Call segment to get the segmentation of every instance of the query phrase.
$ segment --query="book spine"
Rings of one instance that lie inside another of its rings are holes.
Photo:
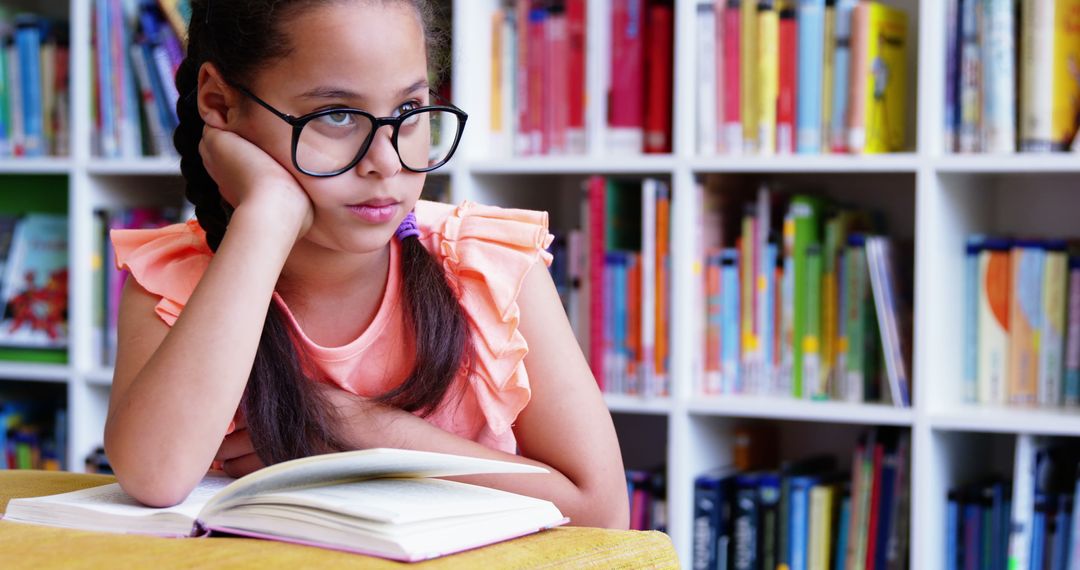
[[[549,59],[547,52],[546,29],[548,25],[547,11],[542,8],[534,8],[529,11],[527,28],[528,44],[528,72],[533,81],[528,82],[527,103],[526,134],[529,138],[528,148],[533,155],[547,154],[547,140],[545,125],[548,110],[547,90],[550,78],[546,72]]]
[[[808,387],[804,383],[804,369],[805,339],[807,335],[807,324],[806,318],[809,313],[809,305],[818,303],[819,299],[810,299],[810,274],[807,262],[807,251],[811,244],[818,243],[818,201],[800,195],[792,200],[791,207],[794,224],[794,245],[793,250],[794,268],[793,347],[793,379],[792,392],[797,399],[810,396]]]
[[[1052,93],[1050,129],[1051,150],[1057,152],[1068,151],[1080,130],[1080,67],[1080,25],[1076,24],[1080,16],[1080,3],[1076,0],[1057,0],[1054,8],[1052,68]]]
[[[659,182],[655,179],[649,178],[642,182],[642,240],[641,244],[642,260],[641,283],[642,297],[642,309],[641,330],[642,346],[641,351],[642,369],[641,374],[643,387],[653,386],[656,372],[655,360],[656,340],[657,268],[657,243]]]
[[[756,478],[751,475],[738,476],[734,500],[734,513],[733,545],[732,549],[733,557],[731,566],[732,570],[752,570],[759,567],[757,542],[759,538],[758,534],[760,530],[758,522],[759,515],[758,511]]]
[[[829,559],[831,547],[833,487],[826,485],[815,485],[810,492],[810,529],[811,537],[809,548],[808,566],[809,570],[829,570]]]
[[[604,307],[606,294],[603,285],[605,281],[604,270],[606,187],[605,178],[596,176],[589,179],[588,185],[589,223],[589,255],[590,311],[589,328],[590,348],[589,352],[591,368],[601,390],[604,390],[605,369],[604,364],[605,330],[604,331],[605,315]]]
[[[821,148],[821,114],[824,32],[824,18],[825,4],[824,0],[799,0],[798,17],[799,24],[798,63],[798,79],[799,91],[797,116],[798,132],[798,152],[802,154],[818,154]]]
[[[865,145],[861,151],[867,153],[883,153],[901,151],[906,143],[907,88],[906,81],[907,59],[907,20],[905,12],[892,8],[884,3],[870,3],[870,23],[868,51],[869,73],[866,79],[865,120]]]
[[[742,51],[743,47],[742,30],[742,0],[727,0],[723,14],[723,76],[724,94],[723,129],[724,151],[728,154],[736,155],[744,153],[744,139],[742,121],[744,89],[742,82],[746,80],[745,73],[742,69]]]
[[[514,147],[515,154],[525,156],[534,154],[530,129],[530,101],[529,96],[530,90],[529,79],[531,72],[529,51],[530,47],[529,16],[530,2],[518,2],[515,9],[515,18],[517,34],[516,41],[515,93],[512,98],[516,103],[516,123]]]
[[[826,0],[825,5],[822,58],[821,101],[820,138],[819,143],[821,153],[828,153],[831,148],[831,129],[833,114],[833,91],[835,78],[836,14],[836,0]]]
[[[612,22],[611,83],[609,117],[609,151],[613,154],[630,154],[639,153],[643,150],[644,124],[644,64],[645,60],[644,45],[645,0],[612,0]]]
[[[670,188],[662,181],[658,184],[657,208],[656,287],[656,303],[654,320],[655,326],[653,383],[647,391],[648,395],[659,396],[667,394],[669,348],[670,344],[669,328],[670,286],[671,200]]]
[[[777,553],[778,545],[777,541],[779,529],[781,483],[779,477],[773,473],[767,473],[760,476],[758,480],[758,498],[760,514],[760,519],[758,538],[760,568],[776,569],[777,565]]]
[[[852,12],[856,4],[856,0],[837,0],[835,9],[836,15],[836,34],[834,56],[833,115],[830,127],[832,131],[830,139],[833,153],[847,153],[848,130],[847,125],[850,101],[849,94],[851,86],[851,73],[850,69],[852,18]]]
[[[964,371],[963,400],[967,403],[976,403],[978,399],[978,366],[979,336],[978,326],[980,281],[979,276],[979,241],[975,239],[970,239],[965,251],[964,304]]]
[[[777,390],[775,384],[776,368],[774,364],[776,356],[775,329],[777,307],[776,302],[776,278],[774,269],[777,262],[777,244],[769,243],[764,247],[763,265],[769,269],[762,276],[764,286],[762,298],[763,302],[761,309],[761,326],[759,334],[761,346],[761,373],[763,380],[763,391],[766,395],[775,396],[780,394]]]
[[[1010,339],[1010,308],[1013,302],[1011,267],[1012,257],[1008,251],[985,249],[978,253],[978,360],[977,379],[979,403],[992,406],[1005,404],[1007,381],[1009,373]]]
[[[1055,0],[1029,0],[1021,3],[1020,81],[1020,126],[1021,150],[1029,152],[1047,152],[1051,149],[1053,108],[1054,72],[1053,68],[1054,50],[1054,20]]]
[[[719,502],[718,481],[706,476],[700,476],[695,480],[694,495],[694,510],[692,564],[693,570],[710,570],[717,567],[718,558],[717,543],[721,509]]]
[[[979,22],[982,15],[984,0],[961,0],[961,26],[960,105],[960,113],[961,119],[959,137],[960,153],[973,153],[981,151],[981,121],[983,85],[981,75],[983,62],[980,47],[980,31]]]
[[[146,64],[143,54],[142,47],[136,44],[130,47],[132,64],[140,91],[140,98],[151,135],[148,147],[151,154],[156,155],[164,153],[161,145],[165,139],[165,132],[160,120],[160,116],[157,111],[157,107]]]
[[[503,122],[504,114],[503,71],[502,59],[504,51],[504,44],[507,40],[503,26],[505,14],[502,8],[496,8],[491,15],[491,47],[490,56],[491,60],[490,71],[491,75],[490,88],[490,131],[497,150],[505,149],[504,140],[507,127]]]
[[[797,97],[798,75],[799,24],[796,13],[789,4],[785,4],[779,15],[779,47],[776,145],[778,154],[791,154],[795,152],[796,144]]]
[[[20,21],[15,32],[16,47],[20,69],[19,79],[23,87],[22,107],[23,125],[23,156],[32,157],[44,156],[45,146],[43,138],[42,104],[41,51],[40,24],[36,18],[30,16],[28,20]]]
[[[870,272],[871,287],[877,312],[882,344],[893,405],[904,407],[910,406],[910,383],[908,372],[905,331],[901,325],[901,321],[904,317],[899,301],[891,244],[887,238],[875,237],[867,240],[867,253]]]
[[[722,77],[722,60],[717,61],[719,39],[716,25],[719,19],[714,12],[714,4],[697,4],[695,16],[698,45],[696,64],[696,106],[697,110],[695,122],[698,154],[705,156],[716,154],[719,140],[717,135],[718,117],[718,107],[722,110],[722,103],[718,105],[718,97],[722,97],[723,90],[717,88],[717,80]]]
[[[1073,496],[1073,506],[1072,517],[1070,523],[1070,548],[1068,560],[1068,570],[1074,570],[1080,567],[1080,476],[1075,481],[1075,488]]]
[[[846,494],[841,499],[838,517],[838,523],[836,527],[835,546],[832,559],[833,561],[832,570],[844,570],[846,563],[847,542],[850,531],[851,519],[851,496]]]
[[[0,82],[0,157],[8,157],[12,156],[12,148],[10,134],[11,123],[10,110],[10,94],[12,89],[9,85],[10,81],[8,65],[7,50],[5,43],[6,38],[0,38],[0,79],[4,79]]]
[[[867,527],[862,530],[860,539],[865,550],[865,569],[870,570],[876,568],[875,563],[876,558],[877,542],[876,538],[881,518],[882,486],[882,470],[884,455],[884,445],[880,441],[874,448],[871,475],[871,486],[869,506],[869,515]]]
[[[21,64],[16,44],[14,42],[6,47],[7,68],[9,73],[8,78],[10,86],[9,112],[11,117],[11,155],[16,157],[25,156],[25,141],[26,137],[25,120],[23,105],[23,99],[26,95],[21,76]]]
[[[1042,313],[1040,317],[1041,328],[1038,342],[1039,362],[1038,385],[1038,404],[1047,407],[1059,407],[1062,402],[1063,391],[1064,351],[1064,340],[1066,308],[1067,257],[1063,241],[1059,246],[1049,246],[1044,252],[1044,263],[1042,281]]]
[[[795,330],[794,325],[795,305],[795,258],[794,254],[795,234],[795,219],[790,210],[784,219],[782,228],[783,250],[783,279],[781,283],[781,301],[780,305],[781,313],[780,326],[781,332],[780,353],[779,388],[781,394],[797,397],[794,386],[795,352]]]
[[[991,153],[1012,153],[1016,148],[1016,127],[1015,122],[1016,104],[1014,59],[1015,55],[1015,27],[1013,2],[1006,0],[984,0],[984,37],[982,42],[984,69],[984,107],[983,111],[985,151]]]
[[[1070,408],[1080,407],[1080,256],[1069,256],[1068,279],[1069,294],[1068,305],[1068,322],[1064,392],[1064,405]]]
[[[757,19],[757,2],[750,0],[742,0],[740,26],[740,48],[739,52],[741,77],[740,82],[741,95],[740,99],[741,107],[740,112],[743,134],[743,149],[748,154],[756,154],[758,150],[758,127],[760,116],[757,108],[760,101],[758,93],[761,81],[758,75],[759,65],[758,33],[759,25]]]
[[[585,119],[586,97],[586,0],[567,0],[566,5],[568,40],[568,79],[567,83],[568,109],[566,141],[567,152],[576,155],[585,154],[587,147],[586,126]]]
[[[803,356],[803,397],[809,399],[822,400],[827,398],[822,382],[821,332],[822,328],[821,302],[822,294],[822,253],[820,243],[811,243],[806,250],[806,302],[804,306],[806,313],[802,338]]]
[[[1012,292],[1009,322],[1010,340],[1008,402],[1013,404],[1026,405],[1035,404],[1037,396],[1038,356],[1035,344],[1040,325],[1041,305],[1042,253],[1040,247],[1028,245],[1018,245],[1012,249]]]
[[[648,18],[646,40],[648,46],[644,60],[646,79],[645,83],[644,120],[645,137],[644,142],[644,152],[649,153],[670,153],[672,149],[672,99],[673,69],[673,7],[662,4],[653,4],[648,6]]]
[[[719,255],[709,255],[705,263],[706,285],[706,307],[707,313],[705,359],[705,373],[703,389],[704,394],[716,394],[721,393],[720,386],[721,376],[721,335],[723,319],[721,284],[721,268]]]
[[[866,129],[867,77],[866,72],[869,68],[870,60],[869,56],[870,36],[870,12],[873,4],[867,2],[859,2],[852,8],[851,24],[849,74],[849,94],[846,117],[847,140],[846,151],[857,154],[862,152],[866,144]]]
[[[959,8],[959,3],[963,0],[946,0],[946,62],[945,97],[943,114],[944,140],[943,144],[945,152],[953,152],[958,150],[958,91],[959,81],[960,35],[961,22]]]
[[[1014,459],[1013,490],[1011,524],[1011,532],[1009,542],[1009,568],[1028,568],[1032,546],[1032,522],[1034,511],[1034,497],[1036,478],[1035,454],[1039,444],[1035,437],[1029,434],[1017,434]]]
[[[726,394],[734,394],[738,391],[740,371],[740,348],[739,309],[740,286],[738,274],[739,254],[736,249],[725,249],[721,255],[721,279],[722,313],[723,322],[721,335],[722,351],[722,392]]]
[[[808,566],[810,518],[809,496],[814,480],[810,478],[794,477],[791,480],[791,497],[790,501],[791,517],[789,525],[790,536],[788,545],[790,570],[807,570]]]
[[[779,61],[779,23],[778,14],[773,0],[764,0],[757,3],[756,55],[756,76],[758,83],[755,90],[757,99],[755,110],[757,114],[756,137],[758,154],[771,155],[776,152],[777,103],[779,73],[778,69]]]

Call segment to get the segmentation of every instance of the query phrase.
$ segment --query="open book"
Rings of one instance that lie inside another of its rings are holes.
[[[9,501],[4,520],[80,529],[179,537],[226,533],[318,546],[407,561],[432,558],[520,536],[569,522],[551,502],[475,485],[439,479],[435,477],[493,473],[543,473],[544,469],[527,465],[428,452],[394,449],[374,449],[314,456],[276,464],[235,480],[224,476],[208,475],[183,503],[165,509],[142,506],[114,484],[58,495]]]

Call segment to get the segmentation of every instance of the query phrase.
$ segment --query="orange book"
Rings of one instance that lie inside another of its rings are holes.
[[[658,193],[657,206],[657,218],[656,269],[657,273],[655,322],[656,326],[655,357],[656,384],[650,392],[651,395],[659,395],[667,392],[666,384],[667,380],[669,351],[669,294],[670,222],[670,193],[665,187]]]
[[[627,274],[627,301],[628,305],[627,318],[627,348],[630,356],[627,363],[628,391],[632,394],[639,394],[641,390],[640,373],[641,343],[641,310],[642,306],[641,289],[641,254],[632,252],[629,257],[629,262]]]

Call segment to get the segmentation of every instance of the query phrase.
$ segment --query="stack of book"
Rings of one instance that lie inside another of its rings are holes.
[[[13,157],[67,156],[70,151],[70,101],[69,80],[70,60],[69,55],[68,22],[50,20],[30,14],[20,14],[12,19],[7,17],[4,9],[0,8],[0,135],[0,158]]]
[[[702,183],[698,189],[703,211],[701,264],[703,268],[702,305],[705,309],[703,377],[698,392],[707,395],[732,394],[859,402],[883,402],[902,407],[911,406],[910,324],[907,267],[891,238],[880,235],[883,226],[868,213],[839,206],[812,195],[781,196],[762,185],[755,196],[739,196],[739,191],[707,191]]]
[[[605,393],[654,397],[669,395],[670,288],[671,200],[670,187],[666,181],[649,178],[642,181],[630,181],[595,176],[587,180],[581,205],[582,228],[568,231],[565,240],[556,241],[553,253],[557,261],[552,269],[572,326],[589,360],[598,384]]]
[[[947,497],[945,570],[957,570],[965,568],[1015,569],[1074,568],[1080,560],[1080,523],[1075,505],[1080,498],[1079,456],[1076,445],[1022,434],[1017,439],[1012,482],[996,476],[979,482],[951,489]]]
[[[508,2],[495,11],[492,18],[491,132],[496,142],[492,147],[507,149],[518,155],[579,155],[587,152],[586,121],[586,0],[518,0]],[[598,43],[605,71],[607,114],[605,120],[606,153],[671,153],[674,8],[668,0],[612,0],[610,16],[609,37]]]
[[[901,151],[908,148],[906,127],[908,108],[907,66],[909,33],[906,13],[880,2],[849,0],[698,0],[696,18],[698,46],[696,108],[698,149],[701,154],[878,153]]]
[[[185,54],[181,39],[186,37],[185,19],[179,16],[175,1],[140,0],[136,3],[119,0],[95,0],[93,10],[91,76],[94,82],[92,93],[93,154],[108,158],[150,156],[175,156],[171,140],[172,133],[178,122],[176,111],[177,93],[174,76]]]
[[[66,448],[67,414],[65,409],[48,407],[35,400],[21,399],[6,400],[0,396],[0,469],[18,469],[63,470],[66,463],[64,456]]]
[[[1053,408],[1080,408],[1080,252],[1063,240],[1019,240],[974,236],[967,242],[965,262],[965,357],[964,398],[966,402],[987,405],[1026,405]]]
[[[704,569],[788,568],[795,570],[845,568],[906,568],[910,490],[908,432],[882,428],[868,431],[860,439],[852,460],[851,473],[838,470],[836,457],[821,455],[783,464],[779,469],[745,471],[737,467],[713,469],[695,478],[694,503],[693,567]]]
[[[945,151],[972,153],[1048,152],[1080,149],[1080,29],[1076,24],[1080,11],[1078,0],[1023,0],[1017,9],[1014,2],[1003,0],[947,0],[947,33],[945,109]]]
[[[655,470],[627,470],[626,475],[628,494],[630,505],[630,523],[629,528],[633,530],[655,530],[666,532],[667,526],[666,482],[665,469],[660,468]]]
[[[178,209],[168,208],[131,208],[109,211],[100,210],[95,212],[93,237],[95,241],[93,245],[94,256],[91,261],[95,301],[94,326],[95,339],[93,345],[100,355],[98,360],[102,365],[111,366],[115,364],[115,356],[120,298],[128,272],[117,269],[115,263],[115,255],[108,233],[114,229],[149,229],[162,227],[178,221],[182,215]]]

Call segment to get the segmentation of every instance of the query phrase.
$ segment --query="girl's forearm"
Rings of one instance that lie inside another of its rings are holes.
[[[106,427],[106,444],[111,462],[124,488],[144,502],[166,504],[182,500],[206,472],[241,399],[252,365],[275,284],[294,240],[287,230],[276,236],[266,230],[267,220],[260,218],[258,210],[240,208],[234,213],[229,229],[208,268],[174,326],[111,409]],[[139,335],[139,330],[122,331],[121,347],[125,335]]]
[[[624,517],[618,514],[626,509],[626,505],[609,505],[611,494],[586,481],[573,481],[551,465],[525,457],[502,452],[443,430],[423,419],[402,410],[358,400],[355,404],[339,407],[343,414],[342,428],[346,433],[341,434],[351,446],[357,449],[388,447],[429,451],[534,465],[547,469],[547,474],[490,474],[446,478],[552,501],[576,526],[625,527]]]

